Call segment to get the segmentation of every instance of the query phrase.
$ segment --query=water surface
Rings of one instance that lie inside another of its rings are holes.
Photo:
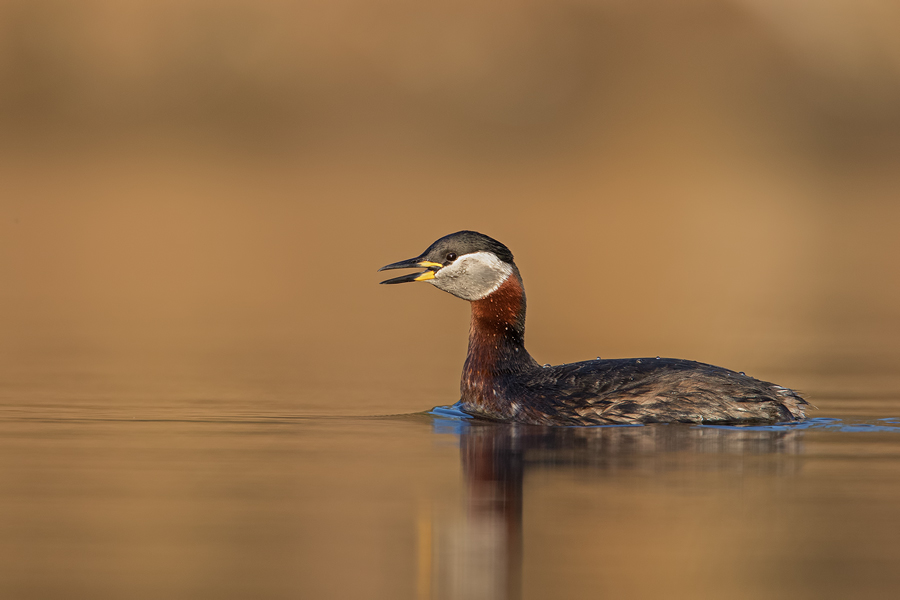
[[[801,425],[745,428],[660,425],[641,427],[548,428],[479,422],[445,409],[408,415],[358,416],[289,414],[281,404],[234,396],[216,401],[162,393],[153,411],[129,409],[154,403],[114,394],[76,401],[60,388],[45,391],[39,408],[8,389],[3,395],[0,446],[0,595],[6,598],[299,598],[608,598],[664,596],[678,598],[884,598],[900,585],[900,423],[889,416],[819,416]],[[900,400],[881,400],[883,406],[900,415]]]

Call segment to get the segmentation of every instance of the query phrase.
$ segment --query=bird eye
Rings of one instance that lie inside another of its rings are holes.
[[[446,255],[446,260],[449,262],[456,260],[458,254],[451,252]]]

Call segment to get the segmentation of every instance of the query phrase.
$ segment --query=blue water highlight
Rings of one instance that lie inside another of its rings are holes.
[[[883,432],[900,433],[900,418],[896,417],[865,419],[842,419],[823,417],[805,419],[799,422],[779,423],[768,425],[690,425],[691,428],[743,431],[780,431],[809,430],[852,433],[868,433]],[[456,433],[476,419],[460,410],[457,403],[450,406],[439,406],[426,413],[434,417],[434,430],[438,433]],[[659,426],[659,424],[652,425],[630,424],[593,425],[586,428],[605,428]]]

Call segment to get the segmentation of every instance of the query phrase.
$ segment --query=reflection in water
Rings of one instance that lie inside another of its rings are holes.
[[[420,596],[433,598],[514,599],[521,597],[523,552],[523,479],[527,471],[537,469],[575,469],[600,476],[611,472],[693,470],[753,470],[772,475],[793,474],[797,468],[797,461],[757,461],[753,457],[776,454],[796,455],[802,451],[803,428],[791,427],[754,428],[663,425],[627,427],[556,428],[460,419],[435,419],[436,432],[458,434],[460,443],[460,456],[465,484],[465,511],[462,518],[452,518],[427,525],[432,548],[427,554],[430,564],[421,566],[431,581],[420,587]],[[439,417],[447,414],[439,409],[434,414]]]

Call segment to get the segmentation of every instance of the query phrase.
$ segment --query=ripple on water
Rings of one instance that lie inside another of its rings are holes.
[[[689,426],[694,428],[743,431],[779,431],[812,430],[848,432],[893,432],[900,433],[900,418],[841,419],[835,418],[821,417],[817,418],[809,418],[799,422],[779,423],[768,425],[705,425],[701,424]],[[462,411],[458,403],[450,406],[437,406],[427,413],[437,418],[435,425],[438,429],[443,425],[454,428],[453,422],[471,421],[475,418]],[[588,426],[587,428],[636,427],[645,427],[640,424],[625,425],[619,424]],[[443,419],[445,423],[439,423]]]

